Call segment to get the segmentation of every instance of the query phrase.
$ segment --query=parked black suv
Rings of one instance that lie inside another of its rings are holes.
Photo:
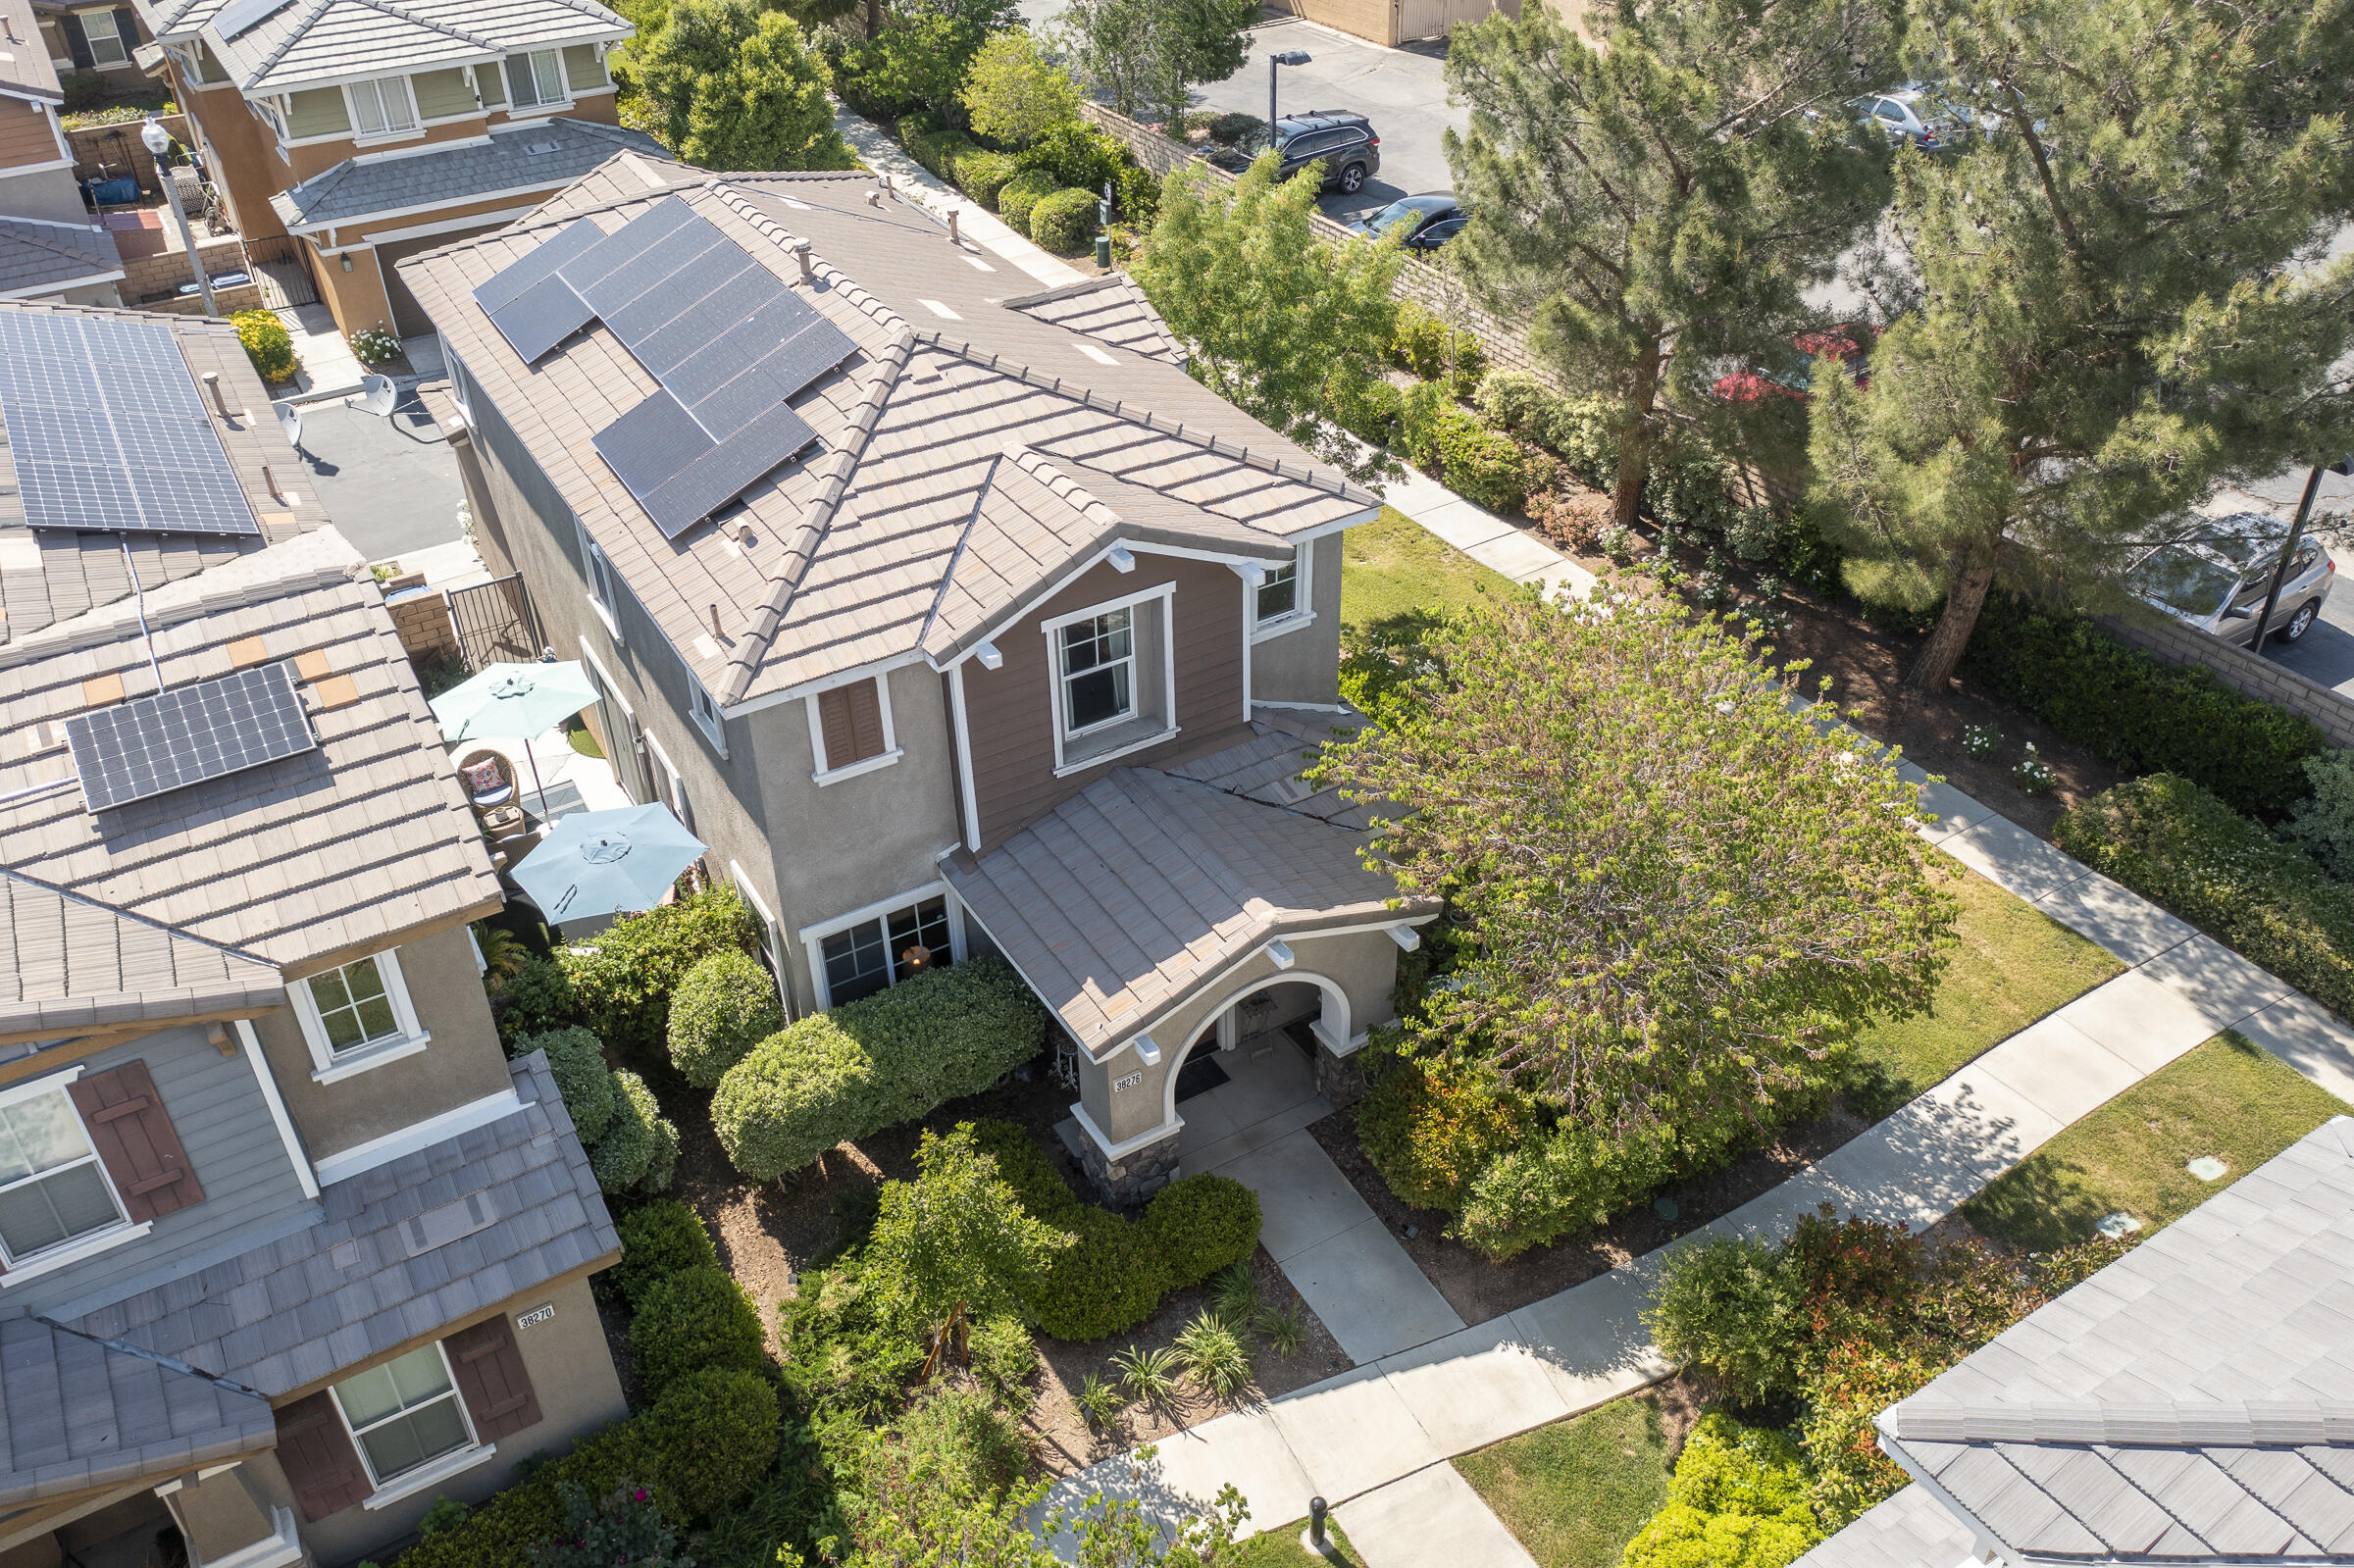
[[[1370,217],[1348,226],[1358,236],[1379,239],[1394,231],[1402,233],[1405,248],[1425,251],[1437,250],[1461,230],[1469,219],[1469,209],[1451,192],[1436,192],[1405,196]]]
[[[1279,177],[1289,178],[1316,161],[1324,164],[1323,188],[1354,194],[1380,169],[1379,137],[1364,115],[1346,111],[1311,111],[1278,120],[1276,145],[1282,159]],[[1213,148],[1203,155],[1216,166],[1240,174],[1265,147],[1263,123],[1256,125],[1234,146]]]

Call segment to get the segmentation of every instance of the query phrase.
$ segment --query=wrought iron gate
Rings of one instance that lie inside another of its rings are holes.
[[[461,659],[469,672],[478,672],[492,663],[537,661],[542,650],[541,636],[519,573],[486,582],[448,590],[448,602],[452,623],[458,638]]]
[[[320,298],[306,253],[308,245],[295,235],[246,239],[244,246],[249,270],[261,288],[266,306],[274,310],[319,303]]]

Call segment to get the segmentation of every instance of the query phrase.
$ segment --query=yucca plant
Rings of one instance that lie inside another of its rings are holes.
[[[1191,1377],[1203,1389],[1220,1398],[1230,1398],[1249,1384],[1252,1371],[1248,1353],[1236,1332],[1212,1313],[1204,1312],[1197,1316],[1176,1338],[1176,1349]]]

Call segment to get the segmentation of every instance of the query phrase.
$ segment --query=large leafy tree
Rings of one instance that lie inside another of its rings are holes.
[[[2344,117],[2354,90],[2354,11],[2345,0],[1927,0],[1917,40],[1916,70],[1953,78],[1984,133],[1959,154],[1900,157],[1893,226],[1904,266],[1885,281],[1899,315],[1873,352],[1866,383],[1830,376],[1811,412],[1818,494],[1834,506],[1854,590],[1870,600],[1943,612],[1906,681],[1920,692],[1944,687],[1996,579],[2082,583],[2115,563],[2122,548],[2232,474],[2269,474],[2285,460],[2346,449],[2350,388],[2330,368],[2347,347],[2354,257],[2312,265],[2354,200],[2354,154]]]
[[[1017,0],[871,0],[869,37],[854,46],[867,90],[879,98],[914,104],[935,112],[961,114],[958,94],[971,64],[990,37],[1021,25]]]
[[[1320,774],[1394,806],[1376,834],[1377,859],[1407,894],[1443,894],[1470,941],[1454,978],[1427,992],[1417,1025],[1425,1044],[1471,1052],[1568,1126],[1602,1138],[1686,1129],[1754,1113],[1791,1090],[1820,1088],[1838,1049],[1865,1022],[1925,1010],[1944,966],[1957,906],[1935,885],[1911,819],[1919,798],[1885,753],[1839,725],[1827,705],[1800,712],[1752,648],[1676,609],[1615,593],[1564,606],[1525,597],[1446,624],[1404,659],[1408,673],[1376,703],[1377,725],[1324,753]]]
[[[1072,0],[1060,18],[1057,38],[1079,75],[1118,113],[1138,120],[1155,114],[1174,121],[1187,108],[1189,84],[1221,81],[1234,75],[1249,57],[1250,28],[1260,13],[1256,0]]]
[[[1469,128],[1445,139],[1458,185],[1478,216],[1449,250],[1497,314],[1530,323],[1532,346],[1570,386],[1609,395],[1617,408],[1616,518],[1634,521],[1665,407],[1707,408],[1707,389],[1730,365],[1787,360],[1792,339],[1813,323],[1801,296],[1871,222],[1886,200],[1885,153],[1847,127],[1842,101],[1874,84],[1892,56],[1894,29],[1881,0],[1625,0],[1586,14],[1605,43],[1591,45],[1549,5],[1529,5],[1453,32],[1447,70],[1449,88],[1471,106]]]
[[[977,1148],[968,1124],[944,1137],[925,1131],[917,1152],[918,1176],[914,1181],[886,1183],[866,1257],[871,1272],[927,1326],[1018,1313],[1021,1291],[1054,1253],[1072,1244],[1073,1239],[1030,1215],[998,1172],[995,1158]]]
[[[849,150],[835,129],[825,66],[807,47],[800,28],[788,15],[763,9],[755,0],[675,0],[661,27],[631,66],[635,78],[661,115],[665,141],[688,163],[717,170],[846,169],[853,166]]]
[[[1401,262],[1395,244],[1334,246],[1320,241],[1311,228],[1316,192],[1313,180],[1277,181],[1275,157],[1268,153],[1228,189],[1200,167],[1178,170],[1165,181],[1158,217],[1131,270],[1173,331],[1190,346],[1193,372],[1225,397],[1323,460],[1361,479],[1390,471],[1380,453],[1353,441],[1326,417],[1361,406],[1381,379],[1380,351],[1392,335],[1396,308],[1390,290]]]
[[[1035,37],[1024,28],[992,35],[976,54],[958,95],[974,132],[1016,146],[1027,147],[1057,126],[1078,121],[1079,89],[1069,75],[1046,57]]]

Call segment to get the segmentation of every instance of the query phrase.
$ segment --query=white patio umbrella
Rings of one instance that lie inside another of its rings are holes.
[[[601,699],[582,662],[493,663],[429,704],[450,742],[483,735],[524,736],[543,817],[546,797],[527,739],[550,730]]]

